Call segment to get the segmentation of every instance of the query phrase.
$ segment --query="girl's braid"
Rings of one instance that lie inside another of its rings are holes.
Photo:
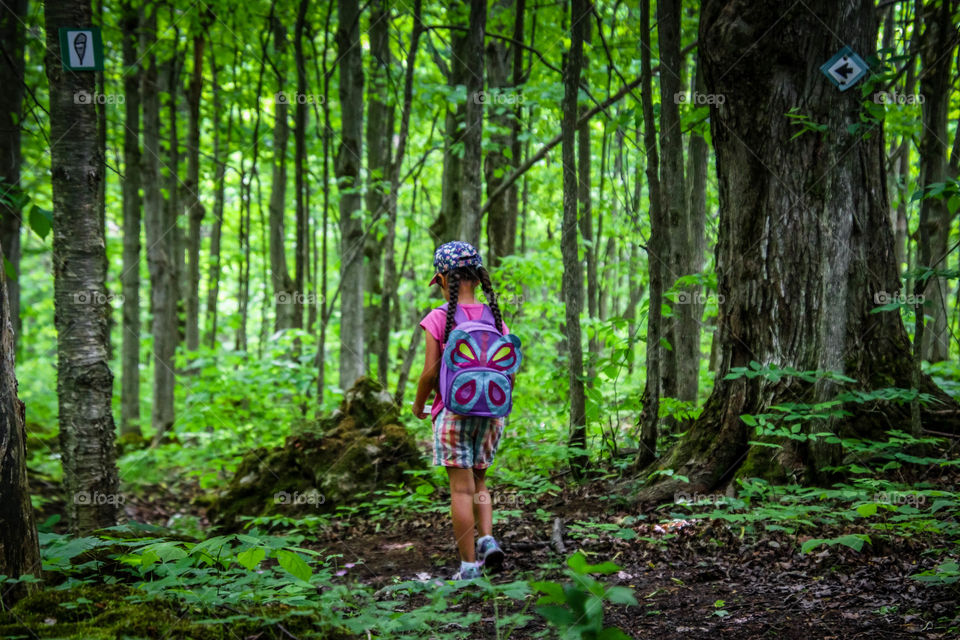
[[[498,306],[489,275],[485,268],[481,267],[477,269],[481,286],[485,296],[488,300],[488,304],[493,314],[498,331],[502,334],[504,333],[501,312]]]
[[[443,340],[444,345],[447,341],[455,322],[455,316],[457,308],[457,302],[459,293],[460,275],[459,269],[454,269],[447,273],[447,278],[449,293],[449,299],[446,317],[446,323]]]

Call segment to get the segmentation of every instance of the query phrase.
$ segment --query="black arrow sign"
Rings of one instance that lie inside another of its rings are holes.
[[[854,73],[854,69],[848,63],[844,63],[844,65],[834,70],[836,74],[842,77],[845,82],[850,74]]]

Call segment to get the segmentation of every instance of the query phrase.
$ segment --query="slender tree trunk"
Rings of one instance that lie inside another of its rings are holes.
[[[123,218],[124,225],[122,286],[123,300],[122,337],[121,435],[141,436],[140,419],[140,251],[141,227],[140,166],[141,160],[139,135],[140,125],[140,84],[142,80],[142,70],[139,65],[139,30],[141,11],[129,1],[122,4],[122,44],[124,65],[127,70],[124,80],[125,109],[124,144]]]
[[[664,263],[667,246],[665,236],[667,232],[665,211],[662,203],[659,175],[659,158],[653,108],[651,56],[650,49],[650,5],[653,0],[641,0],[641,89],[647,181],[648,185],[650,230],[647,252],[649,277],[649,298],[646,349],[646,383],[641,399],[641,444],[636,462],[637,466],[643,466],[656,459],[656,443],[659,425],[659,407],[660,397],[663,391],[661,350],[660,345],[663,332],[662,319],[662,308],[664,288]]]
[[[516,168],[519,155],[519,107],[523,104],[520,89],[522,82],[522,56],[519,72],[515,66],[510,74],[511,61],[515,64],[519,53],[523,49],[515,44],[509,47],[501,40],[492,38],[486,47],[486,68],[488,83],[488,91],[485,95],[488,108],[488,119],[490,147],[484,159],[484,173],[488,194],[496,191],[503,179]],[[488,247],[486,262],[490,268],[494,268],[500,263],[500,258],[514,253],[517,229],[518,207],[518,190],[516,183],[489,203],[486,227]],[[501,0],[493,5],[496,12],[492,24],[501,24],[505,21],[503,16],[513,14],[513,37],[518,43],[523,41],[523,32],[525,0]]]
[[[388,0],[374,0],[371,4],[368,33],[370,42],[369,71],[369,83],[367,87],[367,111],[366,134],[367,172],[366,207],[371,220],[378,220],[387,215],[391,157],[394,129],[394,108],[389,99],[391,88],[390,70],[392,62],[389,39],[390,9]],[[365,327],[368,343],[378,347],[369,351],[377,354],[377,371],[380,381],[385,385],[387,364],[385,354],[381,347],[384,341],[379,332],[386,314],[383,310],[390,302],[384,298],[382,283],[382,264],[385,253],[393,248],[387,246],[388,235],[392,238],[389,220],[382,233],[370,233],[365,243],[366,273],[366,293],[370,301],[365,307]]]
[[[562,293],[565,309],[565,332],[569,356],[570,429],[568,446],[580,450],[571,455],[571,466],[578,475],[587,464],[585,398],[580,318],[583,299],[583,273],[578,251],[578,187],[576,137],[579,89],[585,24],[588,19],[589,4],[585,0],[571,0],[570,48],[565,61],[563,77],[564,83],[561,129],[562,138],[563,214],[561,249],[563,262]]]
[[[593,227],[593,211],[591,193],[591,173],[592,155],[589,119],[581,119],[577,130],[578,148],[577,168],[578,182],[577,192],[579,224],[585,247],[584,253],[586,262],[587,282],[586,294],[588,318],[592,321],[596,320],[598,312],[597,305],[598,275],[597,257]],[[596,362],[599,356],[599,341],[596,333],[597,329],[594,324],[588,331],[587,385],[592,387],[596,376]],[[591,21],[588,16],[583,25],[584,42],[591,42]],[[589,60],[584,59],[584,72]],[[586,87],[585,79],[580,85]],[[581,109],[580,117],[585,110]]]
[[[270,270],[274,296],[275,318],[274,331],[293,328],[296,324],[295,284],[289,273],[285,249],[286,241],[285,226],[287,173],[286,164],[286,153],[289,136],[288,112],[291,96],[295,101],[300,99],[286,87],[284,53],[286,49],[286,28],[278,17],[272,15],[272,29],[274,37],[274,45],[277,88],[273,134],[273,162],[269,208],[269,236]]]
[[[0,574],[14,579],[29,573],[40,578],[41,566],[37,532],[27,475],[25,415],[24,405],[17,396],[17,380],[15,374],[15,352],[13,328],[10,318],[10,299],[5,275],[0,272]],[[37,589],[36,585],[23,583],[12,586],[5,585],[0,592],[0,608],[7,609],[16,601]],[[0,262],[3,256],[2,246],[0,246]]]
[[[104,160],[97,152],[97,113],[90,104],[76,104],[75,95],[80,91],[95,92],[95,74],[63,70],[60,57],[59,28],[91,23],[90,0],[66,0],[45,5],[45,16],[47,53],[45,62],[50,94],[51,171],[54,215],[53,242],[55,322],[58,336],[57,388],[59,403],[60,442],[67,512],[72,532],[82,534],[117,523],[119,501],[117,472],[115,462],[115,429],[111,404],[113,376],[108,363],[108,316],[111,308],[106,293],[107,262],[104,235],[98,212]]]
[[[470,0],[470,12],[467,39],[465,46],[466,56],[465,63],[467,100],[464,120],[461,198],[460,239],[469,242],[476,247],[480,245],[482,216],[481,212],[482,198],[482,144],[484,105],[481,97],[484,86],[484,36],[487,7],[486,0]]]
[[[338,0],[339,22],[336,36],[339,58],[339,94],[341,109],[341,127],[340,144],[336,158],[335,171],[341,193],[339,201],[341,246],[340,357],[340,388],[347,391],[365,371],[365,342],[363,309],[364,289],[362,211],[362,199],[359,192],[359,187],[363,125],[363,87],[364,77],[359,39],[359,11],[358,0]],[[361,259],[352,259],[358,251]]]
[[[159,437],[172,425],[174,417],[173,406],[173,357],[176,345],[176,279],[172,227],[175,223],[164,204],[160,188],[160,119],[159,70],[155,51],[158,8],[151,8],[144,26],[141,50],[147,52],[141,92],[143,105],[143,138],[142,175],[144,194],[144,220],[147,244],[147,258],[150,276],[153,347],[153,397],[151,421],[155,437]]]
[[[216,60],[215,52],[211,50],[211,86],[213,101],[213,161],[215,165],[215,187],[208,270],[208,283],[206,307],[206,344],[211,350],[217,345],[217,334],[218,314],[217,310],[221,272],[221,243],[224,211],[226,160],[228,153],[224,153],[221,148],[222,93],[218,80],[219,70]],[[229,150],[233,123],[233,110],[231,105],[226,125],[227,138],[225,147]]]
[[[306,167],[307,157],[306,134],[309,116],[307,98],[306,66],[303,51],[303,38],[306,27],[309,0],[300,0],[295,27],[295,38],[294,42],[298,97],[295,109],[295,147],[296,243],[294,288],[296,292],[294,303],[294,328],[303,328],[304,306],[308,299],[304,295],[306,288],[306,273],[309,260],[309,212],[307,206],[308,187],[307,180],[308,175]],[[312,307],[315,301],[309,301]]]
[[[186,249],[188,256],[185,341],[187,350],[194,351],[198,349],[200,340],[199,323],[199,298],[201,227],[205,211],[200,199],[200,105],[203,79],[204,35],[198,35],[193,37],[193,71],[189,84],[187,99],[189,116],[188,133],[188,172],[186,188],[188,199],[188,232]],[[205,29],[206,24],[200,26]]]
[[[20,234],[24,195],[20,186],[22,105],[25,85],[24,60],[26,45],[24,32],[27,18],[27,0],[5,0],[0,6],[0,81],[3,89],[0,93],[0,240],[6,256],[18,278],[8,280],[8,288],[11,318],[14,334],[14,346],[18,347],[22,326],[20,315],[20,286],[19,282],[21,247]]]
[[[420,38],[423,31],[423,25],[421,19],[421,0],[414,0],[413,15],[414,21],[405,69],[400,129],[395,159],[392,162],[389,171],[389,190],[387,198],[388,215],[385,245],[383,292],[379,331],[380,342],[378,362],[379,366],[378,377],[383,387],[388,388],[389,342],[391,323],[391,305],[396,293],[398,281],[394,246],[395,242],[401,169],[405,155],[409,133],[413,96],[413,78]]]
[[[836,52],[832,31],[844,32],[850,47],[868,60],[875,53],[877,26],[872,0],[821,0],[787,9],[763,3],[745,5],[735,0],[704,0],[701,14],[699,48],[708,93],[725,96],[723,107],[710,106],[711,135],[717,159],[720,207],[717,265],[719,293],[724,296],[719,319],[720,363],[713,392],[683,440],[658,464],[690,479],[687,487],[674,478],[642,491],[639,500],[661,500],[679,489],[708,492],[737,476],[741,463],[749,473],[782,480],[795,473],[806,479],[818,477],[821,466],[837,459],[841,451],[819,440],[808,446],[750,447],[754,434],[739,417],[787,402],[816,403],[834,398],[839,390],[830,381],[807,382],[795,377],[726,377],[734,367],[748,367],[751,362],[803,371],[837,371],[857,381],[846,388],[867,391],[880,387],[910,388],[914,367],[899,310],[874,314],[876,295],[899,291],[884,180],[882,121],[864,131],[856,126],[863,112],[858,87],[842,93],[821,78],[819,65]],[[889,428],[909,429],[911,412],[896,404],[881,403],[845,406],[849,416],[809,422],[809,433],[830,432],[845,436],[876,437]],[[958,431],[957,404],[923,374],[918,388],[946,404],[920,410],[923,421],[954,432]],[[796,128],[781,116],[793,107],[828,129],[795,137]],[[778,24],[792,25],[773,38],[757,38]],[[780,72],[772,75],[764,63],[778,59]],[[770,98],[759,108],[756,95]],[[756,43],[745,52],[744,41]]]
[[[939,3],[926,3],[922,10],[923,32],[920,37],[920,56],[922,68],[920,83],[920,93],[924,99],[922,106],[922,127],[919,146],[920,166],[919,186],[925,190],[946,179],[947,157],[947,123],[950,101],[951,71],[954,49],[957,43],[957,27],[954,21],[957,0],[944,0]],[[924,229],[929,242],[920,247],[921,259],[917,266],[924,268],[944,269],[952,218],[944,197],[935,196],[922,199],[920,203],[919,223]],[[934,277],[928,280],[924,292],[924,314],[932,317],[932,322],[925,330],[922,351],[924,358],[932,362],[946,360],[949,355],[949,337],[947,321],[948,280]]]

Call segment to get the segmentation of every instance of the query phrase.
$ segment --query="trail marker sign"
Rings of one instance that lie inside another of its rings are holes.
[[[847,90],[865,76],[869,68],[865,61],[846,45],[840,51],[819,68],[830,81],[842,91]]]
[[[68,28],[59,28],[60,49],[63,67],[68,70],[79,71],[103,71],[103,57],[100,27]]]

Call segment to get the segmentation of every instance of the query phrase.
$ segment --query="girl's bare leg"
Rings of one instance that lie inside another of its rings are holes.
[[[455,538],[461,561],[470,562],[475,562],[475,543],[474,538],[475,514],[474,495],[476,490],[473,470],[453,467],[446,467],[450,481],[451,499],[451,513]]]
[[[492,502],[487,488],[485,482],[486,469],[472,469],[474,482],[473,512],[480,537],[492,535]]]

